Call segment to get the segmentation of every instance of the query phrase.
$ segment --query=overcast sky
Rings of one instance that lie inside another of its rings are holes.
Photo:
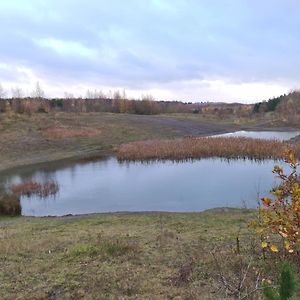
[[[151,93],[156,99],[165,100],[206,101],[230,101],[251,102],[266,99],[300,87],[300,20],[299,15],[300,1],[294,0],[115,0],[18,0],[0,0],[0,83],[10,96],[10,89],[17,86],[29,94],[38,80],[47,96],[63,96],[65,91],[78,95],[85,95],[87,89],[101,89],[105,91],[112,89],[125,89],[130,96],[137,96],[143,93]]]

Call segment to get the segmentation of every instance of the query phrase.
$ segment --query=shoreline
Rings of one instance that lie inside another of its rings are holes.
[[[258,209],[254,208],[235,207],[214,207],[216,208],[211,208],[200,211],[190,211],[186,212],[170,211],[127,211],[105,212],[101,212],[78,214],[70,214],[55,216],[47,215],[49,216],[30,216],[24,215],[14,216],[4,215],[0,216],[0,226],[3,226],[3,222],[7,220],[27,219],[28,220],[55,220],[78,221],[86,219],[102,217],[124,217],[147,216],[149,217],[166,216],[170,215],[175,216],[179,216],[208,214],[212,214],[233,213],[239,212],[244,213],[249,213],[254,212]]]
[[[59,164],[63,166],[72,164],[76,163],[85,162],[96,160],[100,160],[108,158],[112,156],[117,156],[117,152],[114,148],[110,150],[88,150],[82,151],[78,153],[74,153],[64,157],[57,158],[55,154],[58,154],[53,152],[53,157],[51,156],[47,159],[35,160],[37,161],[31,160],[29,161],[23,160],[15,164],[13,163],[3,166],[0,162],[0,175],[6,173],[14,172],[19,169],[33,168],[42,166],[46,164],[51,166]],[[254,128],[245,126],[234,131],[224,130],[217,132],[213,130],[209,133],[204,133],[190,137],[196,138],[199,137],[208,137],[217,135],[221,134],[232,133],[239,131],[255,131],[259,132],[264,131],[277,131],[282,132],[286,131],[289,132],[298,131],[300,128],[290,127],[266,128]],[[300,140],[300,136],[296,136],[289,141],[296,142]],[[122,144],[114,146],[117,147]],[[141,140],[137,140],[138,143]]]

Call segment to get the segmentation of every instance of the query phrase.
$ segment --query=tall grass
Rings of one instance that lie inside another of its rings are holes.
[[[7,194],[3,194],[1,195],[0,196],[0,215],[20,215],[21,213],[21,206],[19,197],[15,195]]]
[[[57,183],[53,181],[49,181],[45,183],[40,183],[32,181],[24,183],[11,185],[10,188],[11,192],[18,195],[28,196],[29,197],[32,195],[36,195],[42,198],[44,198],[51,195],[55,195],[59,190],[59,187]]]
[[[263,159],[282,159],[282,153],[288,148],[294,150],[299,158],[300,154],[300,144],[292,144],[275,140],[266,140],[241,137],[221,137],[217,138],[209,137],[201,137],[197,138],[189,137],[190,138],[163,140],[155,140],[135,142],[121,145],[117,150],[117,157],[120,161],[153,160],[163,160],[167,159],[174,160],[195,159],[213,157],[217,157],[231,159],[245,158],[262,160]]]

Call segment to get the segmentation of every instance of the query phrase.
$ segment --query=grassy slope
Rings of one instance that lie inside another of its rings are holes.
[[[56,160],[73,157],[84,156],[107,153],[111,153],[113,146],[132,141],[159,138],[164,138],[177,137],[187,135],[199,135],[222,132],[233,129],[232,125],[223,123],[215,124],[211,121],[204,121],[200,119],[190,120],[186,117],[181,115],[177,116],[145,116],[118,114],[102,113],[84,113],[80,114],[72,113],[51,113],[49,114],[35,114],[31,116],[21,115],[0,115],[0,170],[21,165]],[[75,133],[77,129],[83,128],[96,129],[96,133],[91,136],[87,135],[63,138],[53,138],[45,136],[45,128],[72,128]]]
[[[222,299],[222,295],[214,294],[218,286],[216,270],[209,252],[217,245],[225,250],[228,255],[233,255],[231,248],[239,231],[241,236],[247,232],[247,220],[253,216],[253,212],[249,211],[231,209],[185,214],[154,213],[144,214],[105,214],[85,216],[75,216],[56,218],[38,218],[20,217],[0,219],[0,299],[7,299],[102,299],[131,298],[164,299],[178,297],[178,299]],[[240,239],[242,250],[245,245],[247,238]]]
[[[93,156],[111,153],[114,146],[132,141],[189,136],[200,136],[245,129],[261,130],[274,128],[277,123],[273,123],[267,120],[236,120],[232,118],[221,120],[211,116],[205,116],[190,114],[176,114],[149,116],[105,113],[48,113],[50,114],[16,115],[0,114],[0,170],[18,166],[70,158]],[[79,131],[83,128],[95,130],[95,134],[61,138],[52,138],[45,135],[45,128],[71,128],[73,132]]]

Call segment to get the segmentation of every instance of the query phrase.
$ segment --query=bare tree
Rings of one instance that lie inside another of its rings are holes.
[[[0,83],[0,99],[4,98],[6,95],[6,93],[4,89]]]
[[[68,92],[64,92],[64,98],[67,99],[74,99],[74,94]]]
[[[35,98],[44,98],[45,96],[45,94],[40,85],[39,82],[36,82],[36,86],[34,92],[33,90],[32,96]]]
[[[12,98],[17,99],[23,98],[24,95],[22,89],[18,87],[13,88],[11,90]]]
[[[153,95],[149,94],[142,94],[141,98],[142,100],[151,101],[155,101],[155,97],[154,99]]]
[[[90,90],[88,89],[86,92],[85,100],[86,99],[93,99],[94,97],[94,93]]]

